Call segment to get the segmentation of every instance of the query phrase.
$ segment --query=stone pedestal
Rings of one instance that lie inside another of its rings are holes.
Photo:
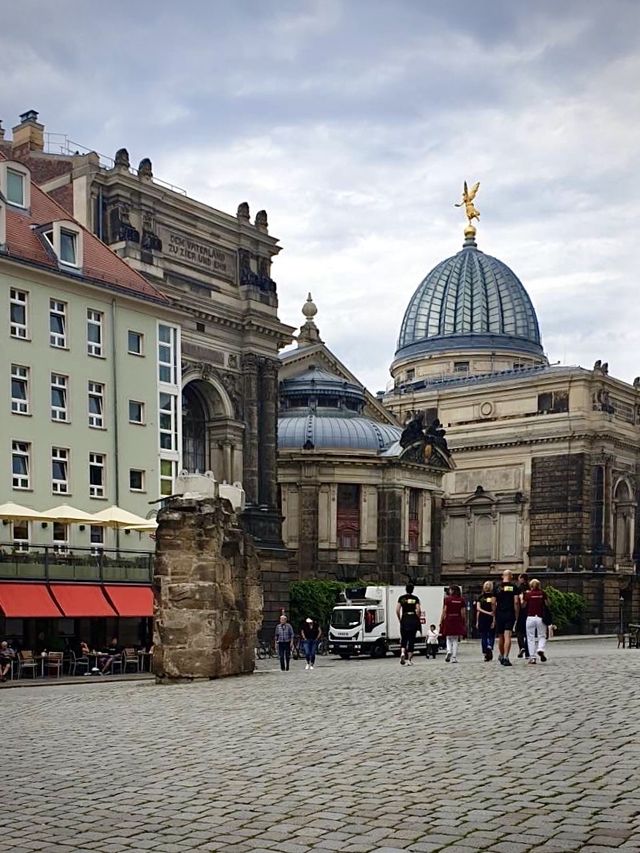
[[[241,528],[228,500],[216,499],[170,500],[158,514],[154,584],[156,607],[154,626],[154,671],[158,682],[215,678],[252,672],[254,668],[256,636],[262,622],[263,599],[260,566],[251,538]]]

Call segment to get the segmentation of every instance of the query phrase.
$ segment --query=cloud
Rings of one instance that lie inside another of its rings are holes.
[[[511,266],[525,284],[538,311],[544,344],[551,359],[590,364],[598,357],[609,361],[613,373],[629,380],[636,374],[636,274],[633,256],[636,168],[640,122],[640,7],[630,0],[515,3],[503,0],[473,7],[466,3],[427,4],[418,0],[242,0],[236,3],[185,0],[179,5],[113,0],[107,11],[62,0],[50,7],[28,0],[4,10],[0,45],[8,70],[0,80],[4,119],[34,106],[51,130],[63,130],[80,143],[109,155],[125,144],[134,161],[150,155],[157,175],[216,207],[233,212],[241,200],[269,211],[270,229],[284,247],[274,266],[283,321],[298,325],[307,291],[313,292],[323,339],[373,391],[385,386],[405,305],[427,271],[461,246],[463,221],[454,207],[463,179],[481,180],[479,245]]]

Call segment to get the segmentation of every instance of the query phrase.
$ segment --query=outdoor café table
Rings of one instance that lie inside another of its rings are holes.
[[[89,671],[90,673],[94,669],[99,668],[99,659],[108,657],[108,654],[105,652],[93,652],[89,652],[87,656],[89,659],[90,664]]]
[[[47,665],[50,656],[49,653],[43,652],[39,655],[41,662],[41,670],[40,675],[43,679],[45,676],[45,669]]]

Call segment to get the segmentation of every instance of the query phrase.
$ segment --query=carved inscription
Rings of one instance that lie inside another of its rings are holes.
[[[180,232],[162,228],[161,235],[165,255],[171,260],[189,265],[235,283],[237,268],[236,254],[200,238]]]

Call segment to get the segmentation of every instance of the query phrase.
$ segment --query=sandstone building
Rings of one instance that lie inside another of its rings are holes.
[[[384,395],[384,403],[402,422],[420,412],[428,422],[437,416],[446,428],[456,468],[444,476],[442,576],[472,585],[504,568],[523,569],[589,595],[592,619],[612,628],[617,623],[620,594],[631,612],[638,552],[637,497],[640,454],[640,378],[630,385],[609,375],[607,365],[597,361],[591,370],[576,366],[550,365],[543,351],[537,317],[525,287],[507,265],[479,250],[473,228],[467,229],[462,251],[438,264],[419,285],[406,309],[391,370],[394,386]]]
[[[435,581],[439,576],[441,515],[440,502],[442,476],[453,467],[448,454],[419,433],[409,441],[392,415],[367,391],[321,340],[314,318],[317,310],[310,297],[302,310],[306,319],[297,337],[297,348],[281,356],[280,385],[280,413],[278,425],[279,473],[284,541],[292,557],[291,577],[356,579],[403,583],[410,577],[424,583]]]

